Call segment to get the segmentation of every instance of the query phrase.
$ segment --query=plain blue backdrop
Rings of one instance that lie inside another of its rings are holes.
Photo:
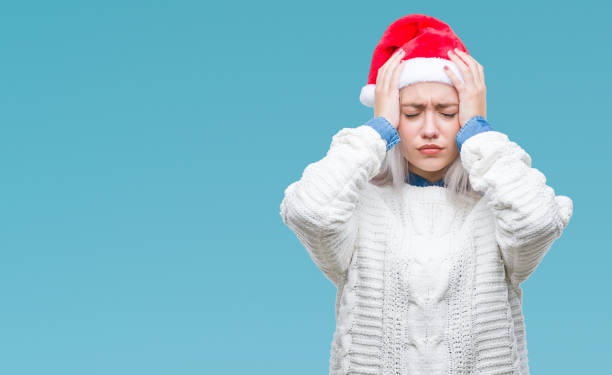
[[[359,126],[372,117],[372,109],[359,104],[359,92],[366,82],[374,47],[391,21],[411,13],[426,13],[449,23],[485,70],[489,122],[527,150],[556,193],[572,197],[575,211],[568,227],[523,288],[530,366],[533,374],[601,373],[608,370],[612,331],[610,222],[611,52],[610,6],[600,1],[583,1],[564,7],[553,1],[471,2],[414,2],[331,1],[280,2],[108,1],[23,1],[0,5],[1,198],[0,233],[0,374],[148,374],[327,374],[333,332],[335,287],[319,271],[293,233],[282,222],[278,211],[286,186],[300,178],[305,166],[324,157],[333,135],[342,128]]]

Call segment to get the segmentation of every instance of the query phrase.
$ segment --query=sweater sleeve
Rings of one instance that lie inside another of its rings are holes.
[[[480,133],[486,131],[494,130],[488,121],[482,116],[473,116],[459,131],[456,136],[456,144],[460,153],[462,146],[464,142],[472,136]]]
[[[294,232],[316,265],[336,287],[345,277],[352,257],[358,229],[355,213],[361,190],[369,180],[379,172],[386,154],[386,142],[376,130],[366,124],[355,128],[343,128],[333,136],[330,147],[325,157],[308,165],[304,170],[301,179],[291,184],[285,189],[284,196],[280,206],[280,214],[284,223]]]
[[[534,271],[555,240],[561,236],[573,213],[573,202],[569,197],[555,194],[554,189],[547,185],[545,176],[538,170],[531,167],[531,157],[516,143],[509,140],[508,136],[498,131],[488,130],[471,136],[463,143],[460,155],[464,168],[468,171],[471,184],[474,189],[483,193],[495,217],[495,235],[510,282],[516,286],[525,281]]]
[[[387,151],[400,141],[400,138],[398,133],[394,126],[383,116],[378,116],[373,118],[364,124],[374,128],[386,142],[386,149]]]

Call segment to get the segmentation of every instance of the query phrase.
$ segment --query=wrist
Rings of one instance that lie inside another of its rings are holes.
[[[461,128],[462,127],[466,125],[469,121],[476,117],[486,120],[486,118],[484,114],[473,114],[462,118],[460,121]]]

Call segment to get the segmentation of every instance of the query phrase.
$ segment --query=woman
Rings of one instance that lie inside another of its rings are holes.
[[[306,167],[300,180],[288,186],[279,210],[283,220],[295,233],[321,271],[338,289],[336,300],[336,328],[331,346],[330,374],[529,374],[521,286],[568,224],[574,208],[571,198],[555,194],[542,173],[531,167],[531,157],[504,134],[496,130],[486,121],[486,92],[483,68],[468,52],[448,25],[432,17],[416,14],[402,17],[390,25],[376,48],[368,82],[360,94],[361,103],[374,107],[374,118],[357,128],[343,128],[333,138],[326,157]]]

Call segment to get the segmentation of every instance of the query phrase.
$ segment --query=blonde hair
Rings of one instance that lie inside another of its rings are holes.
[[[409,168],[409,163],[402,154],[397,144],[387,152],[380,171],[370,182],[375,185],[380,186],[392,185],[394,189],[399,189],[407,183],[407,179]],[[468,193],[476,193],[471,186],[469,179],[469,175],[461,163],[460,156],[458,156],[449,166],[443,178],[445,187],[451,192],[457,193],[461,195]]]

